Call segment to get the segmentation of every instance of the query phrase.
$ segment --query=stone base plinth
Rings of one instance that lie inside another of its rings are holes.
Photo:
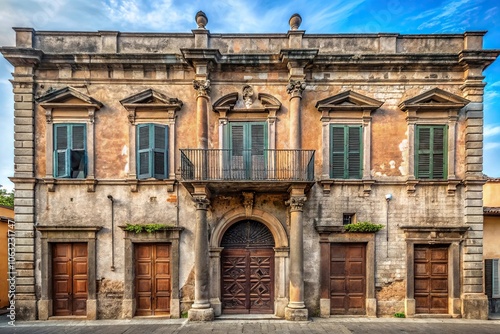
[[[291,321],[308,321],[308,310],[305,308],[297,309],[286,307],[285,310],[285,319]]]
[[[48,320],[49,316],[49,310],[53,309],[52,308],[52,300],[43,299],[38,301],[38,319],[41,320]]]
[[[15,310],[15,320],[22,320],[29,321],[36,320],[37,302],[35,299],[17,299],[16,297]]]
[[[123,299],[122,304],[122,318],[126,319],[130,319],[133,317],[134,313],[134,300],[132,299]]]
[[[188,311],[188,319],[191,321],[213,321],[214,319],[214,312],[213,308],[199,309],[193,309],[193,308]]]
[[[369,317],[376,317],[377,315],[377,300],[374,298],[367,298],[366,301],[366,315]]]
[[[330,299],[320,299],[320,317],[327,318],[331,317],[330,316],[330,311],[331,313],[330,307],[331,303]]]
[[[276,298],[274,305],[275,312],[275,316],[282,318],[286,317],[285,316],[285,310],[288,304],[288,298]]]
[[[486,295],[482,294],[463,294],[462,297],[462,318],[467,319],[488,320],[488,299]]]
[[[87,300],[87,320],[96,320],[97,318],[97,301],[96,299],[90,300],[91,299]]]

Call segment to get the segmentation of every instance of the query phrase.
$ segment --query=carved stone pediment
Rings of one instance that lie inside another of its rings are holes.
[[[371,112],[381,107],[383,102],[377,100],[361,94],[355,92],[351,90],[335,95],[319,101],[316,103],[316,107],[319,111],[323,112],[325,111],[329,112],[336,111],[369,111]]]
[[[135,94],[120,101],[120,102],[129,113],[129,122],[134,123],[137,118],[150,119],[166,119],[175,117],[175,112],[181,109],[183,102],[176,98],[172,98],[156,91],[152,89],[149,89],[142,92]]]
[[[435,88],[409,99],[405,100],[399,104],[399,108],[404,111],[431,110],[445,110],[443,111],[453,110],[457,111],[467,105],[470,101],[457,95],[450,93],[439,88]]]
[[[94,122],[95,111],[100,109],[103,105],[102,103],[91,97],[79,91],[72,87],[68,86],[64,88],[52,91],[38,98],[37,101],[41,107],[46,110],[46,119],[48,123],[52,122],[53,118],[70,119],[89,117],[90,122]]]
[[[255,99],[254,91],[251,86],[246,85],[243,89],[241,94],[237,92],[234,92],[223,96],[216,101],[213,106],[213,111],[219,113],[221,117],[227,117],[227,113],[265,113],[269,114],[269,117],[275,117],[276,113],[281,107],[281,102],[272,95],[264,93],[258,93]]]

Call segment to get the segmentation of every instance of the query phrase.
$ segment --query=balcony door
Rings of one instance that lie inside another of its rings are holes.
[[[267,178],[266,166],[267,162],[266,156],[268,143],[267,136],[267,124],[264,122],[230,122],[229,129],[226,139],[226,149],[225,153],[226,175],[235,180],[262,180]]]

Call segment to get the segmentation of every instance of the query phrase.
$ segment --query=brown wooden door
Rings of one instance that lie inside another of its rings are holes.
[[[170,314],[171,279],[170,264],[170,244],[135,244],[135,272],[136,311],[136,315],[140,316],[163,315]]]
[[[332,243],[330,251],[330,288],[331,314],[339,314],[358,315],[365,314],[366,284],[366,244]]]
[[[86,303],[88,296],[88,255],[86,243],[54,243],[52,249],[52,259],[53,301],[53,313],[55,316],[86,315]]]
[[[448,314],[448,248],[441,246],[415,246],[414,253],[414,295],[416,306],[416,313],[437,314]]]
[[[274,293],[274,249],[247,249],[224,249],[221,256],[222,268],[222,308],[224,313],[273,313]]]

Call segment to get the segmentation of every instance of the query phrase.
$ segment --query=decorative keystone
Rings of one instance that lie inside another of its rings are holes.
[[[206,15],[203,11],[198,11],[195,17],[196,21],[197,24],[199,29],[204,29],[208,22],[208,19]]]
[[[302,21],[302,20],[301,16],[297,13],[294,13],[289,20],[290,29],[293,30],[298,30]]]

